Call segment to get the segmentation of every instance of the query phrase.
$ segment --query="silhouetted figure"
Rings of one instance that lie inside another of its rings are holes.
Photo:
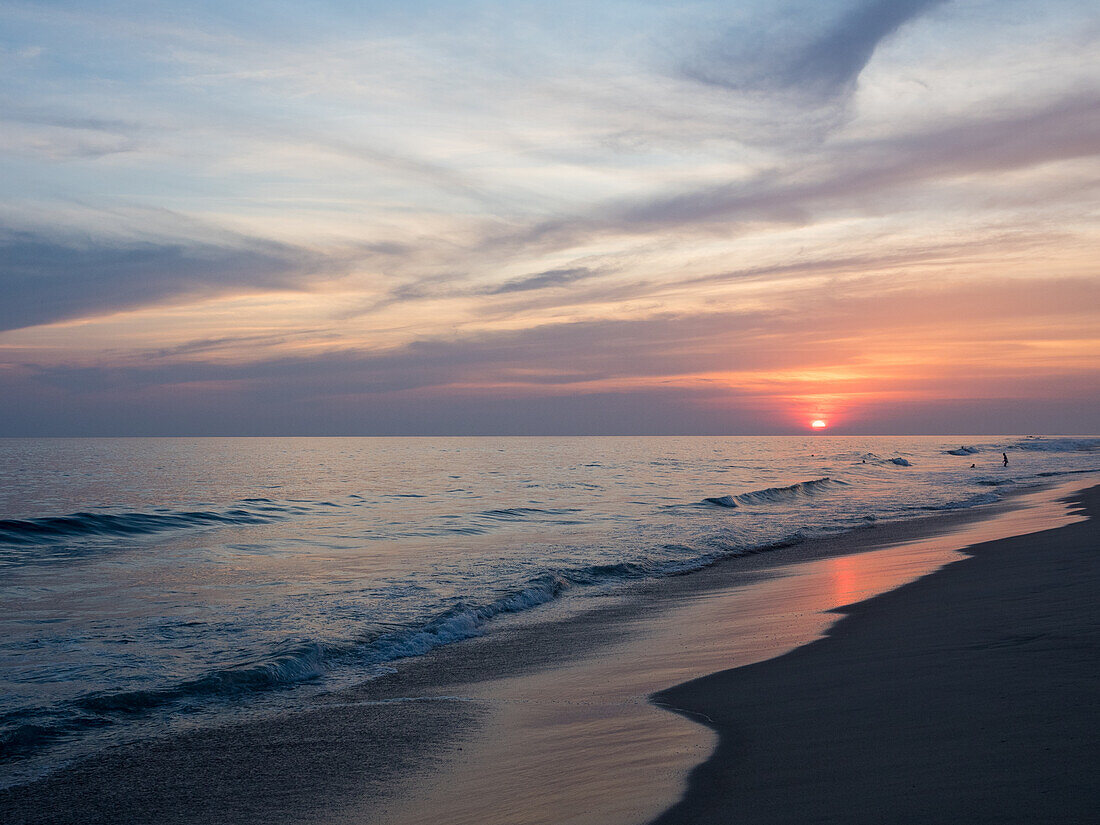
[[[976,464],[972,463],[971,468],[976,468]]]
[[[1003,460],[1003,466],[1006,467],[1008,466],[1008,461],[1007,454],[1003,452],[1002,454]]]

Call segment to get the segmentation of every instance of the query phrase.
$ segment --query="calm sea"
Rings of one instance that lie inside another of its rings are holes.
[[[1006,491],[1069,473],[1100,470],[1100,439],[1007,437],[811,437],[778,438],[630,437],[617,438],[0,439],[0,785],[9,784],[109,743],[246,714],[271,713],[302,696],[374,677],[402,658],[492,629],[494,617],[619,588],[624,582],[690,571],[731,555],[745,554],[871,523],[992,502]]]

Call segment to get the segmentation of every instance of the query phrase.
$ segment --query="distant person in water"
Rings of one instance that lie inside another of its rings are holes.
[[[1008,461],[1007,454],[1003,452],[1002,454],[1003,460],[1003,466],[1006,467],[1008,466]]]
[[[974,468],[976,468],[976,464],[974,463],[972,463],[971,466],[972,470]]]

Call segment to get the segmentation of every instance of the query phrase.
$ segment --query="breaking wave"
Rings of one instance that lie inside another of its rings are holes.
[[[912,466],[911,462],[907,459],[899,457],[886,458],[874,453],[868,452],[852,456],[849,454],[845,457],[859,458],[853,463],[860,464],[879,465]]]
[[[528,580],[521,588],[500,594],[499,598],[477,605],[460,600],[423,623],[363,638],[359,643],[330,644],[314,641],[287,642],[266,659],[212,671],[199,677],[161,688],[87,694],[60,706],[0,716],[0,764],[21,757],[43,745],[93,727],[112,726],[129,717],[176,705],[287,688],[318,678],[342,664],[354,663],[388,669],[388,663],[424,654],[439,646],[481,635],[486,624],[497,616],[525,611],[558,599],[570,591],[589,586],[687,573],[706,567],[725,557],[754,554],[797,544],[805,538],[800,530],[776,541],[741,547],[717,547],[701,552],[688,547],[674,547],[684,553],[681,559],[622,562],[546,571]]]
[[[1010,449],[1029,451],[1058,452],[1093,452],[1100,451],[1100,438],[1056,437],[1058,438],[1029,437],[1010,445]]]
[[[513,507],[485,510],[476,515],[481,518],[498,521],[515,521],[544,516],[550,516],[565,515],[579,512],[578,508],[546,508],[524,507]]]
[[[6,519],[0,521],[0,543],[21,545],[32,544],[46,544],[82,537],[118,537],[157,533],[171,530],[221,525],[261,524],[280,518],[281,507],[244,507],[217,511],[188,511],[157,513],[130,512],[117,514],[85,512],[23,520]]]
[[[718,497],[709,497],[704,499],[704,503],[707,503],[722,507],[731,508],[735,508],[739,506],[736,497],[729,495]]]
[[[846,482],[825,477],[801,482],[788,486],[767,488],[733,496],[712,497],[704,499],[704,503],[730,508],[786,502],[807,498],[840,486],[847,486]]]
[[[930,511],[945,511],[963,509],[967,509],[985,504],[990,504],[1000,500],[1000,496],[994,492],[988,492],[975,495],[963,500],[953,501],[938,505],[930,505],[924,506],[918,509]]]
[[[256,525],[279,521],[311,511],[312,507],[289,504],[282,504],[266,499],[241,499],[237,506],[221,510],[164,510],[157,512],[130,512],[116,513],[80,512],[59,516],[50,516],[28,519],[0,519],[0,568],[15,568],[28,564],[47,564],[93,556],[126,546],[110,539],[136,538],[169,532],[218,527]],[[335,506],[325,502],[315,506]]]

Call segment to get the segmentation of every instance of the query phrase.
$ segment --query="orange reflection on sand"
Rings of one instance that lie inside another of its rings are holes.
[[[867,572],[860,569],[861,556],[841,556],[828,561],[828,568],[831,584],[833,599],[837,605],[847,605],[859,600],[862,593],[865,593],[867,589],[863,582]]]
[[[920,541],[898,544],[908,547],[909,559],[891,559],[889,554],[861,553],[821,560],[828,583],[828,589],[833,607],[840,607],[861,602],[874,595],[897,587],[900,583],[915,577],[914,570],[923,569],[922,573],[940,566],[932,560],[939,557],[940,563],[950,560],[954,550],[966,544],[935,536]],[[963,534],[967,527],[955,534]]]
[[[897,587],[901,583],[931,570],[952,559],[954,550],[967,544],[936,536],[915,542],[898,544],[907,548],[908,558],[891,559],[890,554],[870,553],[861,553],[824,559],[819,562],[827,579],[830,599],[834,608],[858,603],[877,594]],[[954,535],[965,534],[964,528]],[[933,559],[939,559],[938,565]]]

